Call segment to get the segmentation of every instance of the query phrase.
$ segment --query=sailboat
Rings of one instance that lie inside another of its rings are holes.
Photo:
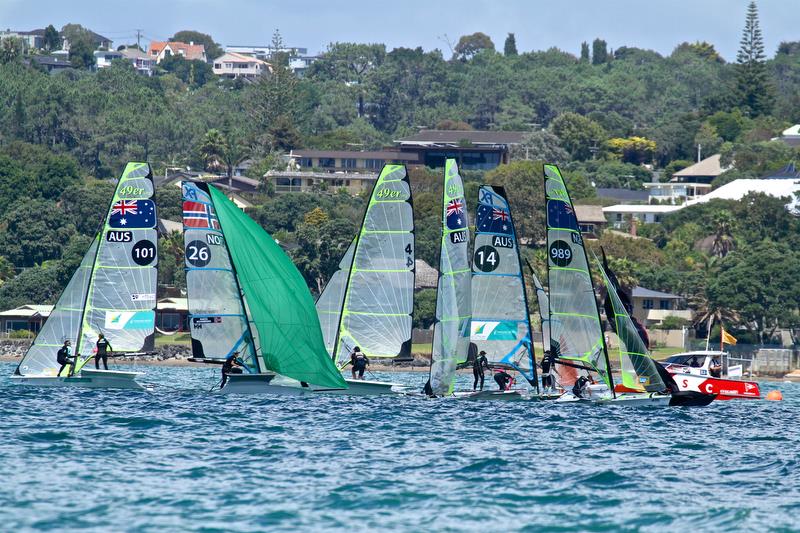
[[[93,240],[79,266],[59,298],[53,310],[12,376],[13,381],[30,385],[100,387],[138,389],[143,387],[134,380],[142,373],[85,368],[86,364],[93,358],[99,334],[104,334],[116,355],[148,352],[154,350],[154,338],[157,274],[157,222],[153,180],[149,163],[129,162],[119,180],[101,229]],[[59,372],[60,366],[57,362],[57,352],[67,339],[74,345],[75,363]]]
[[[389,164],[384,166],[373,188],[358,235],[353,240],[332,277],[320,296],[316,305],[328,353],[341,370],[350,363],[350,356],[356,345],[371,361],[410,357],[415,270],[414,253],[414,225],[410,184],[405,166]],[[346,379],[348,386],[347,394],[359,395],[392,394],[400,390],[401,385],[373,380]]]
[[[470,338],[472,353],[485,352],[490,368],[514,372],[525,379],[533,389],[539,390],[527,297],[516,233],[505,191],[502,187],[485,185],[479,188],[476,215],[474,250],[472,260],[471,298],[472,310]],[[507,391],[487,390],[467,394],[474,398],[495,398],[528,397],[529,389],[513,388]]]
[[[442,210],[442,228],[436,310],[435,316],[431,363],[429,380],[425,387],[426,394],[439,397],[452,395],[457,367],[467,360],[470,339],[471,307],[471,284],[472,272],[469,254],[469,241],[468,218],[462,180],[455,160],[447,158],[445,167]]]
[[[596,299],[588,259],[573,205],[561,173],[556,166],[545,164],[544,169],[544,187],[546,203],[546,217],[549,297],[550,350],[554,357],[556,370],[561,377],[561,386],[568,387],[573,384],[564,381],[564,377],[569,374],[561,369],[571,369],[584,376],[598,375],[599,384],[586,388],[586,397],[582,398],[568,392],[557,401],[623,402],[627,404],[665,405],[669,403],[669,395],[661,395],[655,392],[643,394],[616,392],[604,332]],[[666,388],[661,382],[660,390]]]
[[[185,255],[193,360],[220,363],[233,354],[242,362],[243,374],[231,374],[221,393],[251,393],[302,394],[326,390],[339,390],[348,388],[326,351],[314,303],[302,276],[289,258],[267,232],[211,184],[182,182]]]

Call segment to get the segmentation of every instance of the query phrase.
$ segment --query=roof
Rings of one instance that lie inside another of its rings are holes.
[[[381,159],[401,161],[418,162],[418,154],[384,150],[385,151],[342,151],[310,150],[294,150],[289,153],[290,157],[327,158],[342,158],[365,159]]]
[[[776,198],[786,197],[791,198],[786,207],[792,210],[800,210],[800,201],[794,194],[800,191],[800,179],[739,179],[726,184],[707,194],[686,202],[682,207],[686,207],[707,202],[714,199],[740,200],[749,193],[762,193]]]
[[[796,124],[796,125],[790,127],[782,132],[782,136],[786,137],[789,136],[800,136],[800,124]]]
[[[648,191],[642,190],[633,190],[621,188],[596,188],[597,196],[601,198],[607,198],[624,202],[640,202],[645,203],[648,201],[649,195]]]
[[[71,68],[72,66],[71,62],[66,58],[62,57],[48,56],[44,56],[36,55],[31,57],[33,61],[35,61],[41,65],[50,66],[57,66],[65,68]]]
[[[779,170],[773,171],[761,177],[761,179],[800,179],[800,173],[797,169],[794,160]]]
[[[183,226],[182,222],[178,222],[166,219],[160,218],[159,219],[158,227],[162,234],[167,234],[175,232],[181,233],[183,229]]]
[[[602,206],[596,205],[574,205],[576,217],[579,223],[606,223],[607,221],[604,215]]]
[[[188,311],[188,298],[176,297],[170,297],[158,300],[156,308],[158,310],[165,311],[163,310]]]
[[[393,141],[396,143],[410,145],[423,145],[434,144],[453,145],[457,146],[463,141],[468,141],[474,145],[503,145],[520,144],[529,132],[517,131],[493,131],[471,130],[422,130],[416,134]]]
[[[649,298],[672,299],[674,300],[683,299],[681,296],[669,293],[658,291],[648,289],[643,287],[637,286],[632,291],[632,297],[637,298]]]
[[[259,64],[263,65],[271,69],[271,64],[255,57],[242,54],[234,52],[227,52],[213,60],[216,62],[222,61],[235,62],[252,63]]]
[[[438,271],[421,259],[415,259],[415,289],[436,288],[438,283]]]
[[[150,59],[148,55],[137,48],[126,48],[120,51],[124,58],[133,59]]]
[[[183,50],[183,54],[186,59],[201,59],[205,54],[205,49],[203,44],[189,44],[177,41],[168,41],[164,42],[156,41],[151,41],[149,48],[151,56],[154,51],[160,54],[162,50],[169,46],[170,49],[177,52]]]
[[[726,170],[722,168],[720,162],[721,154],[715,154],[700,161],[673,174],[672,181],[677,177],[683,178],[690,177],[716,177]]]
[[[54,307],[53,305],[44,305],[26,304],[10,310],[0,312],[0,316],[9,317],[33,317],[35,316],[48,317]]]
[[[684,206],[668,205],[634,205],[619,204],[603,208],[603,213],[654,213],[661,214],[670,213],[678,210]]]

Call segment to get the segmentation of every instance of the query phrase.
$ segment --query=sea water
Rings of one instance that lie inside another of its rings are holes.
[[[153,392],[28,387],[10,383],[13,364],[0,365],[0,530],[211,531],[646,531],[789,530],[800,528],[800,469],[798,465],[800,384],[762,383],[762,393],[776,387],[784,392],[784,402],[750,401],[715,402],[704,408],[652,408],[521,402],[435,400],[407,397],[326,397],[222,396],[207,393],[218,380],[218,368],[138,367],[156,387]],[[379,374],[378,377],[422,387],[426,373]]]

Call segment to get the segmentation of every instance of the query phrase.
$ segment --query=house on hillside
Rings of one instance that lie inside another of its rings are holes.
[[[32,66],[34,63],[48,72],[51,73],[74,68],[72,64],[65,55],[50,55],[46,56],[42,55],[35,55],[30,57]]]
[[[232,79],[239,78],[254,79],[268,72],[272,72],[272,66],[266,61],[253,57],[231,52],[227,52],[213,61],[213,73],[224,78]]]
[[[156,328],[162,332],[168,333],[189,331],[189,320],[188,299],[184,297],[168,297],[158,300],[156,307],[156,318],[155,320]]]
[[[134,47],[130,48],[126,48],[120,51],[124,59],[128,60],[133,66],[138,73],[149,76],[152,76],[153,72],[152,69],[155,64],[155,60],[151,58],[144,52],[137,48]]]
[[[186,43],[175,41],[159,42],[161,41],[151,41],[148,51],[149,56],[157,64],[161,62],[164,58],[177,55],[182,57],[187,60],[194,60],[207,61],[206,52],[203,44],[195,44],[194,42]]]
[[[419,162],[431,168],[443,168],[447,158],[456,159],[461,170],[490,170],[510,161],[510,152],[512,147],[521,143],[528,132],[514,131],[493,131],[423,130],[419,133],[393,141],[401,152],[417,155]]]
[[[680,209],[683,206],[667,205],[645,205],[637,204],[633,205],[623,204],[619,204],[611,206],[604,207],[603,211],[612,226],[616,229],[624,229],[629,228],[629,224],[631,220],[635,220],[639,223],[660,223],[665,216]]]
[[[90,37],[94,49],[113,50],[113,41],[110,39],[90,30],[86,30]],[[62,49],[65,51],[69,51],[70,47],[70,43],[62,31],[61,33],[62,41]]]
[[[597,239],[607,225],[607,221],[602,206],[596,205],[574,205],[575,213],[581,233],[587,238],[592,239]]]
[[[25,52],[32,50],[39,50],[44,49],[44,39],[45,29],[35,29],[30,31],[18,30],[12,30],[8,29],[4,31],[0,31],[0,41],[11,38],[21,41]]]
[[[28,331],[37,333],[51,313],[54,306],[50,305],[42,305],[26,304],[13,309],[0,312],[0,334],[6,336],[14,331]]]
[[[781,140],[786,144],[791,147],[800,147],[800,124],[797,124],[783,131],[780,137],[771,140]]]
[[[95,62],[95,69],[98,69],[110,67],[114,60],[123,59],[124,57],[122,53],[117,51],[103,50],[96,50],[93,54]]]
[[[596,190],[597,197],[605,200],[609,200],[621,203],[630,204],[643,204],[648,203],[649,197],[649,193],[645,190],[634,190],[622,188],[606,188],[598,187]]]
[[[669,293],[647,289],[643,287],[635,287],[631,292],[631,300],[633,307],[633,311],[632,315],[647,327],[661,323],[666,317],[671,316],[682,318],[686,320],[692,320],[693,316],[691,310],[681,308],[685,300],[681,296]]]
[[[308,48],[298,47],[285,47],[276,49],[269,45],[259,46],[235,46],[226,46],[225,51],[231,53],[242,55],[258,59],[267,62],[272,61],[273,57],[276,53],[285,54],[289,61],[289,67],[292,72],[298,76],[302,76],[308,68],[318,58],[315,56],[308,56]]]
[[[711,191],[711,183],[718,176],[731,167],[721,167],[720,154],[715,154],[677,172],[673,174],[669,182],[644,183],[643,186],[649,191],[649,203],[653,204],[660,203],[668,203],[674,205],[703,196]]]

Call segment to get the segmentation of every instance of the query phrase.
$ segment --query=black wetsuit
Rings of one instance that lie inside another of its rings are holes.
[[[236,365],[240,364],[237,358],[233,357],[228,357],[225,361],[222,366],[222,381],[220,387],[223,388],[227,382],[229,374],[242,374],[243,372],[242,368]]]
[[[551,362],[547,356],[541,361],[541,366],[543,374],[541,380],[542,378],[542,388],[546,390],[553,387],[553,380],[551,375],[549,374],[551,367]]]
[[[99,363],[101,359],[105,370],[108,370],[107,359],[108,355],[108,351],[113,350],[108,340],[105,337],[97,340],[96,346],[97,350],[95,356],[95,363],[96,369],[99,369]]]
[[[351,358],[352,363],[353,367],[353,375],[358,374],[358,379],[363,379],[364,373],[366,369],[368,363],[368,359],[364,353],[359,351],[360,352],[354,352]]]
[[[589,382],[587,378],[581,375],[576,381],[573,387],[572,391],[575,396],[579,398],[584,398],[583,394],[585,388]]]
[[[57,363],[61,365],[61,366],[56,376],[60,376],[64,369],[69,365],[74,363],[74,357],[69,354],[69,349],[63,345],[57,352]],[[68,375],[72,374],[71,370]]]
[[[504,371],[495,373],[494,378],[499,387],[500,391],[506,390],[508,385],[513,379],[511,375]]]
[[[484,369],[489,369],[488,361],[485,355],[477,355],[473,361],[473,369],[474,379],[473,390],[476,390],[479,380],[480,382],[480,390],[483,390],[484,386],[484,380],[485,378]]]

